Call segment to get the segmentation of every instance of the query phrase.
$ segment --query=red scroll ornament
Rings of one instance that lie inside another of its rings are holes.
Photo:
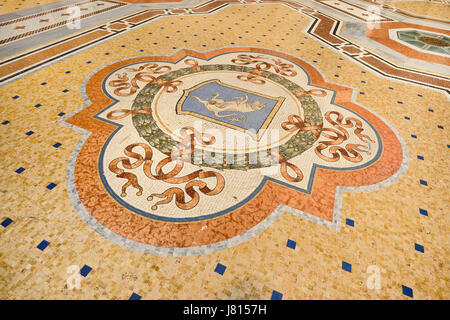
[[[194,69],[197,71],[195,72],[201,72],[201,69],[198,63],[195,59],[186,59],[184,60],[185,64],[186,64],[190,66]]]
[[[144,143],[136,143],[129,145],[124,149],[124,154],[128,157],[120,157],[113,160],[109,163],[109,169],[119,178],[127,179],[127,181],[122,187],[122,197],[126,197],[126,190],[130,185],[138,189],[137,195],[141,196],[143,192],[143,188],[139,183],[136,175],[123,169],[135,169],[143,164],[143,171],[146,176],[153,180],[160,180],[172,184],[177,184],[186,183],[184,192],[180,187],[172,187],[160,194],[156,193],[151,194],[147,199],[150,201],[155,197],[162,198],[151,207],[154,211],[158,205],[170,203],[175,196],[175,204],[181,209],[186,210],[191,209],[197,205],[200,199],[199,193],[193,187],[198,187],[201,193],[211,196],[219,194],[223,190],[225,183],[223,176],[219,173],[212,171],[197,170],[184,176],[176,177],[184,167],[184,162],[189,162],[196,143],[207,145],[214,143],[215,137],[200,132],[191,127],[186,127],[181,130],[183,140],[178,145],[178,151],[164,153],[168,156],[160,161],[155,168],[155,174],[152,173],[153,156],[153,152],[150,146]],[[114,119],[122,118],[134,112],[131,110],[118,110],[108,113],[108,119]],[[215,177],[217,182],[214,188],[209,188],[205,182],[201,180],[193,180],[197,178],[202,179]],[[175,162],[175,167],[166,174],[163,169],[166,165]],[[140,147],[144,149],[144,156],[133,151],[136,147]],[[192,199],[187,201],[185,196],[185,192]],[[143,113],[152,111],[148,110],[139,110]],[[137,160],[132,163],[129,158]],[[121,112],[120,116],[113,113],[116,113]],[[119,168],[119,163],[124,168]]]
[[[163,79],[159,76],[155,77],[154,75],[163,73],[167,72],[171,70],[171,66],[160,66],[155,63],[148,63],[143,65],[138,68],[126,68],[126,70],[134,72],[138,72],[132,79],[130,82],[127,74],[125,73],[117,75],[118,79],[109,81],[109,85],[112,87],[117,87],[114,91],[115,94],[119,96],[129,96],[134,94],[140,88],[137,81],[148,83],[157,84],[158,86],[163,88],[163,90],[169,93],[175,92],[179,89],[177,87],[182,84],[182,81],[172,81]],[[146,72],[141,71],[146,69]],[[128,93],[124,90],[129,90]]]
[[[237,76],[238,79],[244,81],[248,81],[254,84],[258,84],[260,85],[265,84],[265,80],[261,76],[263,72],[268,71],[273,68],[276,73],[286,76],[292,77],[297,75],[296,71],[291,68],[295,67],[289,63],[283,63],[280,59],[268,58],[261,56],[257,56],[244,54],[240,54],[237,58],[233,59],[232,58],[232,62],[238,65],[245,65],[256,64],[256,65],[250,74],[242,75]],[[270,60],[274,62],[274,64],[263,60],[262,59]]]

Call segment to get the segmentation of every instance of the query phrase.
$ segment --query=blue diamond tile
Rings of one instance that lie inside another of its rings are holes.
[[[394,88],[393,87],[389,87],[390,90],[394,90]]]
[[[342,261],[342,269],[348,272],[351,272],[352,266],[352,265],[344,261]]]
[[[25,134],[28,136],[32,135],[33,134],[35,133],[33,131],[29,131]]]
[[[66,114],[64,112],[60,112],[60,113],[57,115],[61,117],[62,116]]]
[[[12,99],[18,99],[20,97],[17,95],[15,96],[13,96]]]
[[[14,171],[19,174],[23,172],[24,170],[25,172],[25,168],[21,167],[20,167],[16,170]]]
[[[346,219],[346,224],[352,227],[354,227],[354,220],[350,219]]]
[[[339,77],[339,75],[334,75],[335,77]]]
[[[141,296],[133,292],[129,298],[129,300],[141,300]]]
[[[64,73],[68,74],[72,72],[71,71],[67,71]]]
[[[51,243],[45,240],[44,240],[36,247],[42,251],[47,248],[47,246]]]
[[[283,294],[275,290],[273,290],[271,298],[271,300],[282,300],[282,298]]]
[[[226,266],[222,265],[223,264],[218,263],[214,271],[215,272],[221,275],[223,275],[226,269]]]
[[[42,82],[41,85],[46,85],[47,83],[46,82]]]
[[[58,142],[59,143],[56,143],[52,146],[56,148],[57,148],[61,146],[62,144]]]
[[[57,186],[57,184],[56,184],[52,182],[53,183],[51,183],[45,187],[48,189],[51,190]]]
[[[9,218],[6,218],[1,224],[5,229],[7,227],[14,221]]]
[[[88,61],[85,63],[89,64],[93,62],[92,61]]]
[[[415,250],[420,252],[423,253],[424,253],[424,247],[422,245],[415,243],[414,246],[415,246]]]
[[[33,107],[38,108],[42,105],[41,104],[37,104]]]
[[[408,116],[403,117],[407,120],[410,120],[410,117]]]
[[[403,102],[401,101],[397,101],[398,104],[403,104]]]
[[[61,92],[65,93],[69,91],[68,89],[61,90],[63,91]]]
[[[434,110],[430,108],[427,110],[430,112],[434,112]]]
[[[402,292],[403,294],[412,298],[413,296],[413,289],[410,288],[406,286],[402,285]]]
[[[86,265],[85,265],[81,268],[79,273],[84,277],[85,277],[89,274],[92,269],[90,266]]]
[[[366,94],[364,92],[360,92],[361,96],[362,95]]]
[[[413,134],[411,134],[411,137],[415,139],[417,139],[417,136]]]
[[[2,125],[6,125],[10,123],[11,122],[7,120],[5,121],[4,122],[3,120]]]
[[[419,155],[416,157],[420,160],[424,160],[424,157],[420,155]]]
[[[296,248],[296,242],[292,240],[288,239],[286,246],[289,248],[294,249]]]
[[[444,129],[445,128],[441,125],[436,126],[440,129]]]
[[[367,82],[363,80],[362,82],[361,80],[361,83],[365,83]]]
[[[428,186],[428,185],[427,181],[421,179],[420,182],[421,185]]]
[[[419,207],[419,212],[421,215],[428,216],[428,211],[424,209],[420,208]]]
[[[418,94],[419,97],[423,97],[422,94]]]

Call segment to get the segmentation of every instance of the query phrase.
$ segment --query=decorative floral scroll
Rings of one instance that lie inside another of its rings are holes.
[[[113,110],[107,114],[107,118],[110,120],[116,120],[121,119],[129,115],[131,115],[133,116],[137,114],[151,114],[151,108],[146,108],[144,109],[133,110],[125,109]]]
[[[362,126],[362,122],[358,119],[352,117],[348,117],[344,119],[343,115],[336,111],[330,111],[325,114],[325,119],[335,128],[323,128],[321,135],[322,136],[331,140],[327,141],[318,141],[319,145],[315,149],[315,153],[322,159],[326,161],[333,162],[340,160],[340,154],[347,160],[353,162],[359,162],[363,159],[360,152],[364,152],[370,154],[368,150],[368,145],[356,144],[350,143],[343,146],[338,146],[340,145],[349,138],[349,134],[346,128],[355,128],[353,132],[359,139],[359,140],[368,144],[370,142],[375,143],[369,136],[362,134],[363,130]],[[331,156],[323,154],[326,149]],[[336,121],[331,118],[332,115],[337,116]],[[326,133],[330,132],[334,134]]]
[[[322,97],[327,95],[326,91],[321,89],[312,89],[312,90],[297,92],[299,91],[294,92],[294,95],[298,98],[302,96],[317,96]]]
[[[223,190],[225,183],[224,178],[220,173],[212,171],[205,171],[200,169],[184,176],[176,177],[184,167],[184,162],[189,162],[196,143],[207,145],[214,143],[215,137],[200,132],[191,127],[186,127],[181,130],[183,140],[178,145],[178,151],[165,153],[167,157],[160,161],[154,168],[155,173],[152,173],[153,158],[153,153],[152,149],[148,144],[142,143],[135,143],[127,146],[124,151],[126,157],[120,157],[113,160],[109,163],[109,168],[117,177],[127,179],[127,181],[122,187],[122,197],[126,197],[126,190],[130,185],[138,189],[137,195],[141,196],[143,192],[143,188],[139,183],[136,175],[125,171],[124,169],[135,169],[143,165],[143,172],[149,179],[163,181],[170,184],[177,184],[186,183],[184,191],[178,187],[173,187],[169,188],[162,193],[153,193],[147,198],[150,202],[155,197],[162,198],[151,207],[154,211],[158,205],[170,203],[175,196],[175,204],[181,209],[186,210],[191,209],[197,205],[200,199],[199,193],[193,188],[196,187],[203,194],[211,196],[219,194]],[[207,178],[216,177],[216,184],[214,188],[208,187],[207,183],[201,180]],[[171,163],[175,163],[175,167],[167,173],[162,169]],[[134,151],[135,147],[140,147],[144,149],[144,156]],[[185,193],[192,199],[186,200]],[[132,163],[129,158],[137,160]],[[124,168],[119,168],[119,163]]]
[[[182,84],[182,81],[172,81],[164,79],[160,76],[156,76],[154,75],[166,73],[171,70],[171,66],[160,66],[155,63],[148,63],[143,65],[138,68],[126,68],[127,71],[138,72],[131,80],[128,77],[127,73],[123,73],[122,75],[118,74],[116,80],[111,80],[108,84],[112,87],[117,87],[114,91],[115,94],[119,96],[129,96],[135,94],[139,88],[138,80],[145,83],[151,83],[156,84],[164,89],[164,91],[170,93],[175,92],[179,89],[177,87]]]
[[[199,65],[197,60],[193,59],[186,59],[184,60],[185,64],[186,64],[190,66],[194,69],[195,69],[196,72],[201,72],[201,69]]]
[[[310,131],[318,138],[320,134],[317,130],[322,129],[322,125],[316,126],[312,126],[307,122],[302,120],[299,116],[295,115],[291,115],[288,117],[288,121],[282,123],[281,125],[284,130],[289,131]]]
[[[293,64],[283,62],[279,59],[271,58],[264,57],[259,55],[257,56],[245,54],[241,54],[236,58],[231,61],[238,65],[245,65],[256,64],[256,65],[250,74],[242,75],[237,76],[238,79],[244,81],[248,81],[254,84],[258,84],[260,85],[265,84],[265,80],[261,76],[263,72],[269,71],[273,68],[275,72],[284,76],[293,77],[297,75],[297,72],[293,68]]]

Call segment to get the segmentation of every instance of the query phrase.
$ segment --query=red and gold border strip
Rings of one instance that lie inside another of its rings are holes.
[[[42,32],[62,26],[68,23],[68,19],[67,21],[63,21],[53,24],[37,29],[19,34],[2,40],[0,40],[0,45],[20,39],[28,36]],[[125,4],[109,0],[102,0],[107,2],[116,3],[116,5],[102,9],[86,14],[80,16],[80,19],[82,19],[95,15],[99,14],[124,6]],[[0,27],[13,23],[33,18],[37,16],[41,16],[46,14],[63,10],[64,10],[72,6],[70,6],[67,6],[55,9],[34,15],[25,17],[0,24]],[[79,5],[91,2],[95,2],[97,0],[91,0],[80,3],[74,4],[73,6],[79,6]]]
[[[37,17],[52,13],[58,12],[66,9],[70,7],[71,6],[64,6],[39,13],[28,16],[26,16],[0,23],[0,27],[2,27],[11,24],[27,20]],[[74,4],[72,5],[75,6],[80,5],[92,2],[94,2],[97,0],[87,0],[82,2]],[[112,2],[113,1],[105,0],[106,1]]]
[[[321,39],[325,40],[328,43],[332,45],[338,45],[346,43],[346,41],[339,37],[333,34],[336,27],[338,26],[339,22],[321,13],[315,12],[317,13],[311,13],[311,16],[315,18],[318,23],[315,27],[313,33],[315,35]]]
[[[363,56],[358,59],[373,67],[377,70],[382,72],[383,74],[397,78],[411,80],[417,83],[426,83],[433,86],[450,89],[450,80],[446,79],[442,79],[424,74],[419,74],[416,72],[408,70],[404,70],[397,68],[394,66],[374,55],[367,56]]]
[[[32,53],[18,59],[15,59],[7,63],[0,64],[0,79],[4,81],[8,80],[8,77],[20,70],[26,70],[42,63],[44,63],[60,55],[63,55],[75,48],[79,48],[89,44],[96,40],[100,40],[106,36],[112,34],[106,30],[98,29],[97,30],[93,30],[76,37],[50,47]]]

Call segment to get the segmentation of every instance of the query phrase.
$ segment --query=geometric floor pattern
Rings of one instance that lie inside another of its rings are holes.
[[[175,0],[168,2],[137,0],[55,0],[13,1],[0,2],[0,134],[1,138],[0,299],[286,299],[449,299],[450,177],[449,173],[450,11],[448,1],[314,0]]]

